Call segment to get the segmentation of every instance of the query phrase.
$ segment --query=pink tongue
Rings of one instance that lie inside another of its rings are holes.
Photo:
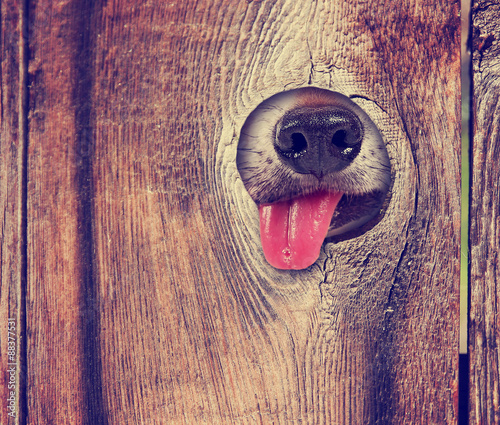
[[[303,269],[313,264],[318,258],[321,246],[326,236],[335,209],[343,193],[320,192],[278,203],[259,205],[261,240],[265,256],[268,262],[273,266],[280,269]]]

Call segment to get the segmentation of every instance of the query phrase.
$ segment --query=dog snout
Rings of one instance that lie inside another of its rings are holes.
[[[318,108],[305,107],[289,111],[281,118],[276,127],[275,148],[279,158],[284,165],[301,174],[312,174],[319,178],[329,174],[337,172],[347,167],[354,159],[360,151],[363,138],[363,127],[359,118],[352,112],[343,108],[327,106]]]

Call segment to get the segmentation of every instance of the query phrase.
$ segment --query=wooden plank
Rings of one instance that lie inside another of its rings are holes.
[[[500,230],[500,194],[499,190],[500,170],[497,159],[500,154],[500,134],[499,127],[500,109],[498,101],[498,93],[500,89],[500,28],[498,24],[500,17],[500,5],[485,1],[474,1],[472,9],[473,72],[472,109],[471,195],[470,214],[470,309],[469,332],[470,374],[470,424],[500,423],[500,312],[498,304],[500,297],[500,261],[498,253]]]
[[[458,4],[421,2],[397,8],[386,4],[311,2],[297,6],[297,2],[185,2],[165,5],[107,4],[102,11],[102,32],[96,41],[95,107],[94,210],[97,283],[100,289],[104,396],[110,422],[229,423],[452,423],[456,416],[458,317],[459,221],[459,35]],[[331,88],[353,96],[372,116],[385,136],[394,166],[394,194],[385,218],[374,230],[357,239],[329,245],[319,264],[303,272],[279,272],[265,264],[260,250],[255,209],[242,187],[234,162],[238,133],[247,115],[260,101],[278,91],[308,85]]]
[[[30,4],[30,52],[29,75],[30,98],[29,113],[28,213],[27,323],[28,344],[27,349],[28,370],[27,383],[27,424],[66,423],[102,423],[94,418],[101,413],[93,395],[99,384],[95,378],[97,367],[94,361],[98,336],[94,326],[97,311],[92,298],[92,271],[89,203],[91,187],[88,131],[89,95],[90,86],[86,72],[86,61],[90,58],[87,26],[88,2],[41,1]]]
[[[458,3],[447,2],[338,2],[249,1],[119,2],[73,2],[38,2],[30,17],[50,16],[50,25],[38,26],[31,43],[32,103],[30,111],[29,259],[29,423],[166,423],[177,424],[328,423],[452,423],[456,419],[458,332],[459,228],[460,71]],[[386,139],[393,170],[393,194],[381,223],[359,237],[326,245],[317,264],[304,271],[279,271],[266,264],[260,247],[257,212],[238,175],[235,162],[238,134],[248,114],[264,99],[279,91],[309,85],[327,88],[349,95],[368,112]]]
[[[25,98],[23,88],[24,74],[22,68],[24,62],[22,2],[16,1],[1,1],[0,6],[0,35],[1,55],[0,74],[1,78],[0,93],[0,340],[1,344],[0,355],[0,397],[2,401],[0,412],[0,423],[5,424],[19,423],[21,409],[23,401],[21,396],[22,374],[23,366],[22,362],[23,314],[22,303],[25,267],[23,250],[25,239],[24,214],[24,194],[25,122],[22,112]]]

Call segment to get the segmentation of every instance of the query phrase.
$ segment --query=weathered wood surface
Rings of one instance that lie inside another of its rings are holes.
[[[30,85],[28,181],[27,349],[26,423],[251,424],[255,423],[402,424],[455,423],[457,411],[458,346],[460,82],[459,3],[446,1],[382,2],[272,1],[94,2],[67,0],[30,3]],[[393,195],[382,222],[361,237],[328,245],[316,265],[301,272],[278,271],[265,264],[259,242],[256,208],[244,191],[235,166],[237,137],[246,116],[265,98],[280,91],[308,85],[329,88],[351,96],[368,112],[386,139],[394,173]]]
[[[28,215],[28,236],[27,255],[28,259],[26,299],[27,315],[27,423],[39,424],[60,423],[100,423],[102,415],[99,408],[100,387],[98,367],[99,351],[99,334],[96,324],[97,309],[94,305],[94,296],[91,222],[92,218],[91,188],[89,114],[93,108],[91,94],[93,90],[89,67],[94,54],[90,39],[96,32],[88,26],[90,3],[41,1],[30,4],[29,60],[29,120],[27,205]]]
[[[499,102],[500,84],[500,4],[484,1],[474,1],[472,11],[473,82],[472,99],[472,141],[470,231],[470,309],[469,332],[470,372],[470,424],[500,424],[500,263],[499,253],[500,231],[500,194],[499,190],[500,174],[499,159],[500,153],[500,106]]]
[[[23,108],[24,91],[22,82],[25,75],[21,70],[21,65],[24,61],[21,32],[22,20],[20,16],[21,2],[12,1],[0,3],[0,37],[1,53],[0,76],[1,80],[0,95],[0,345],[0,397],[1,401],[0,424],[8,424],[10,418],[9,413],[15,415],[20,409],[20,381],[21,369],[19,364],[22,327],[22,291],[25,267],[23,249],[24,234],[23,227],[24,210],[23,205],[23,169],[25,142],[25,120],[20,112]]]

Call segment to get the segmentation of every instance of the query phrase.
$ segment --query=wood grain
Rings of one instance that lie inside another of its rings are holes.
[[[498,252],[500,236],[500,194],[499,190],[500,170],[498,163],[500,152],[500,133],[499,129],[500,107],[498,99],[500,70],[500,28],[498,24],[500,17],[500,6],[491,2],[474,1],[472,11],[473,72],[472,109],[473,126],[472,131],[472,142],[470,228],[470,310],[469,333],[470,373],[470,424],[500,423],[500,310],[498,304],[500,297],[500,261]]]
[[[29,108],[28,211],[27,326],[28,345],[27,350],[27,424],[69,423],[99,423],[100,407],[94,400],[93,393],[100,385],[98,375],[98,334],[95,324],[97,310],[93,303],[93,278],[91,222],[91,186],[88,117],[91,106],[89,77],[86,72],[87,61],[92,58],[88,39],[90,30],[85,26],[90,3],[42,1],[30,4],[29,73],[30,103]]]
[[[174,4],[164,8],[136,7],[123,2],[117,7],[104,7],[102,18],[107,32],[97,39],[96,52],[108,52],[97,58],[95,81],[98,86],[94,164],[97,278],[100,288],[104,397],[111,423],[120,423],[131,417],[140,422],[209,423],[301,422],[312,423],[452,423],[455,417],[458,321],[458,283],[459,180],[459,57],[457,4],[410,8],[415,14],[387,14],[386,5],[335,5],[326,1],[297,6],[292,2],[227,2],[217,8],[209,2]],[[242,189],[234,164],[237,135],[246,116],[263,98],[281,90],[310,84],[335,89],[355,97],[371,113],[387,139],[394,167],[394,194],[384,220],[377,229],[357,239],[329,246],[318,265],[305,272],[278,272],[265,264],[259,247],[255,209]]]
[[[18,1],[0,2],[0,37],[1,53],[0,76],[1,80],[0,93],[0,344],[0,397],[1,401],[0,424],[14,424],[20,417],[20,410],[24,407],[21,395],[24,369],[22,352],[24,323],[23,290],[25,283],[25,256],[24,252],[25,236],[24,220],[25,216],[24,204],[25,174],[24,169],[25,157],[25,128],[26,121],[23,113],[25,96],[24,82],[25,74],[22,68],[25,63],[22,12],[22,3]]]
[[[30,4],[30,70],[27,303],[28,423],[156,424],[259,424],[284,423],[333,424],[453,424],[457,415],[459,238],[460,222],[460,59],[458,2],[418,0],[399,2],[259,1],[99,2],[41,0]],[[256,207],[245,192],[235,164],[237,137],[247,115],[264,99],[280,91],[309,85],[341,91],[363,107],[380,129],[387,144],[393,171],[393,194],[381,222],[362,236],[326,245],[318,262],[306,271],[276,271],[264,261],[259,239]]]

